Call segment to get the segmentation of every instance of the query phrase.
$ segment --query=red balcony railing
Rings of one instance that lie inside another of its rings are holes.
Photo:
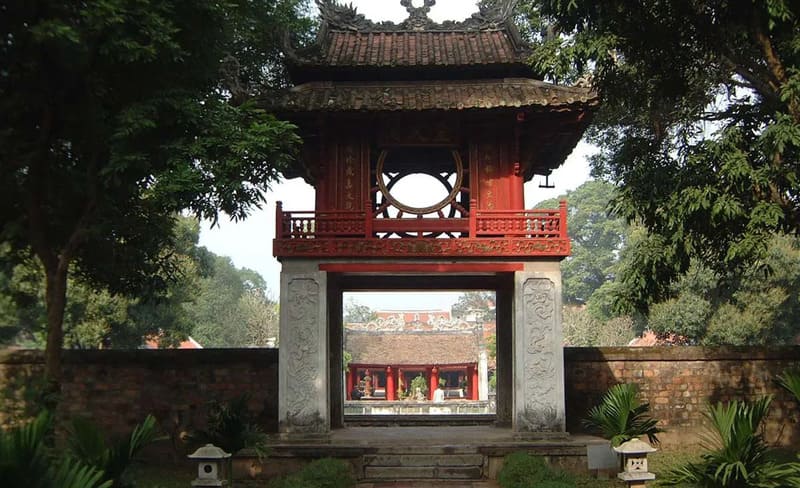
[[[465,218],[377,218],[371,212],[355,211],[300,211],[284,212],[279,201],[276,210],[276,237],[274,249],[276,256],[331,254],[335,256],[371,254],[379,256],[384,248],[393,256],[401,255],[404,249],[411,249],[409,241],[416,241],[413,250],[426,249],[419,241],[430,242],[431,255],[449,254],[448,248],[458,255],[466,249],[481,249],[480,255],[551,255],[564,256],[569,254],[569,240],[567,234],[567,202],[562,201],[558,209],[512,210],[474,210]],[[455,236],[450,239],[423,239],[443,235]],[[390,235],[400,235],[402,239],[385,239]],[[472,208],[478,207],[473,200]],[[448,243],[443,241],[462,241]]]

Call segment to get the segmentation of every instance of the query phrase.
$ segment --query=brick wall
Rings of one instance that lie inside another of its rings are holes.
[[[743,348],[654,347],[646,348],[565,348],[567,423],[569,432],[581,432],[580,420],[612,384],[630,382],[639,385],[643,399],[650,402],[653,414],[668,431],[663,437],[666,442],[694,442],[704,421],[703,414],[706,403],[771,394],[775,396],[768,426],[769,439],[784,444],[800,445],[800,407],[774,382],[774,378],[788,367],[800,368],[800,347],[778,348]],[[277,350],[261,349],[229,350],[206,350],[165,351],[65,351],[64,380],[60,417],[88,413],[106,429],[120,432],[128,429],[149,413],[155,413],[166,430],[174,432],[203,426],[207,402],[212,399],[225,400],[247,391],[252,395],[250,406],[268,432],[277,428]],[[41,352],[9,351],[0,353],[0,425],[19,410],[43,368]]]
[[[275,430],[277,426],[277,350],[271,349],[203,350],[66,351],[64,355],[64,374],[58,418],[87,415],[109,432],[126,432],[149,413],[155,414],[165,431],[177,435],[187,432],[192,428],[204,428],[209,400],[225,401],[247,392],[251,395],[249,408],[267,430]],[[25,400],[30,398],[43,369],[43,355],[37,351],[0,351],[0,424],[20,414]]]
[[[597,404],[607,388],[617,383],[634,383],[638,385],[643,400],[650,402],[652,415],[661,421],[661,425],[667,432],[661,436],[667,444],[696,442],[705,420],[703,414],[708,403],[738,399],[750,399],[769,394],[774,396],[767,427],[767,436],[770,441],[786,445],[800,445],[800,408],[790,395],[775,383],[775,377],[788,368],[800,368],[800,347],[650,347],[644,348],[565,348],[565,365],[567,416],[568,431],[580,432],[580,420],[592,406]]]

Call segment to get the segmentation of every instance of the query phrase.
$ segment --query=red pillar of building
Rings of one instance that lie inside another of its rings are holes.
[[[479,379],[478,370],[476,366],[470,366],[468,369],[471,377],[470,380],[470,390],[471,396],[470,394],[472,400],[479,400]]]
[[[388,401],[392,401],[396,400],[396,388],[395,383],[394,372],[391,366],[387,366],[386,371],[386,398]]]
[[[434,391],[438,388],[439,382],[439,378],[438,374],[439,372],[438,368],[434,367],[431,370],[430,379],[429,396],[429,400],[433,400]]]
[[[351,393],[354,387],[354,380],[355,372],[352,367],[348,366],[346,373],[346,394],[345,396],[347,400],[352,400]]]

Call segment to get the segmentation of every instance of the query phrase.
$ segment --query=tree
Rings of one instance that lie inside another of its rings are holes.
[[[491,291],[468,291],[461,294],[457,301],[451,308],[451,313],[454,318],[465,320],[476,320],[483,323],[496,321],[496,301],[495,292]]]
[[[354,298],[350,297],[344,307],[344,315],[343,319],[345,324],[358,323],[367,323],[375,320],[378,318],[376,312],[369,307],[358,302]]]
[[[112,292],[137,290],[141,293],[163,291],[171,262],[160,252],[173,238],[174,215],[182,209],[215,221],[220,211],[239,219],[263,201],[263,191],[292,157],[298,141],[292,126],[260,111],[249,101],[263,85],[281,81],[279,40],[286,30],[303,30],[307,22],[297,18],[301,0],[266,0],[215,2],[180,0],[94,0],[77,2],[13,1],[3,3],[0,29],[0,211],[3,224],[0,240],[10,244],[15,257],[28,252],[40,262],[45,276],[47,335],[45,375],[56,390],[60,377],[68,274],[71,268],[89,283],[104,284]]]
[[[619,186],[615,207],[617,214],[646,226],[649,238],[639,243],[655,251],[639,254],[639,260],[622,277],[637,308],[645,311],[651,301],[670,297],[670,281],[690,267],[693,257],[701,260],[715,271],[725,271],[758,261],[766,253],[770,235],[775,232],[797,233],[800,229],[800,48],[800,5],[784,0],[757,2],[667,0],[637,1],[548,0],[540,2],[523,1],[521,6],[531,38],[536,40],[535,66],[550,79],[568,83],[590,74],[603,102],[588,136],[602,151],[593,160],[593,173]]]
[[[600,180],[589,180],[576,189],[554,199],[544,201],[535,205],[536,208],[557,208],[559,200],[566,199],[568,203],[568,234],[572,244],[572,254],[562,262],[563,299],[566,304],[585,304],[594,292],[606,282],[614,278],[620,253],[628,241],[630,229],[623,218],[609,215],[609,205],[614,195],[615,187],[610,183]]]
[[[694,260],[689,271],[673,284],[673,298],[652,304],[648,316],[648,327],[661,336],[678,336],[687,343],[709,345],[726,344],[737,345],[794,344],[800,330],[796,318],[800,312],[800,239],[786,236],[774,236],[768,243],[763,267],[751,267],[743,272],[719,273]]]
[[[563,332],[565,344],[574,347],[602,347],[627,346],[636,336],[636,330],[634,322],[629,316],[612,317],[601,319],[596,318],[586,307],[578,306],[565,306],[563,312]]]
[[[195,294],[204,276],[211,272],[209,262],[213,254],[198,246],[199,225],[196,219],[181,217],[176,220],[174,231],[176,237],[171,246],[162,250],[171,262],[172,275],[163,277],[167,287],[156,296],[141,296],[111,292],[109,288],[89,283],[71,269],[68,278],[67,302],[63,318],[64,346],[68,348],[139,348],[145,337],[157,337],[162,344],[170,345],[186,338],[194,324],[188,312],[188,305],[195,302]],[[10,280],[0,283],[0,304],[4,304],[0,313],[0,330],[6,330],[2,341],[42,349],[46,343],[46,309],[41,264],[33,259],[28,259],[11,267]],[[0,255],[0,263],[10,263],[5,260]]]
[[[255,271],[245,268],[236,268],[229,257],[214,255],[210,274],[201,280],[195,293],[197,298],[190,308],[189,313],[194,326],[191,334],[202,344],[214,347],[266,346],[271,338],[277,338],[278,321],[277,304],[268,298],[268,291],[264,279]]]

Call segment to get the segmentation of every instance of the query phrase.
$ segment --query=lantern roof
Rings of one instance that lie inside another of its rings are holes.
[[[224,451],[220,448],[212,444],[207,444],[199,448],[192,454],[187,456],[187,457],[191,459],[206,460],[212,460],[225,459],[231,457],[231,454]]]
[[[621,445],[613,448],[617,453],[624,454],[643,454],[658,451],[649,444],[637,438],[635,438],[621,444]]]

